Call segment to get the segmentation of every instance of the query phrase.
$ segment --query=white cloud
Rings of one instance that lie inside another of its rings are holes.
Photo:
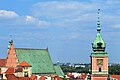
[[[42,27],[49,26],[51,24],[49,22],[43,21],[31,16],[25,16],[25,20],[27,24],[35,24],[37,26]]]
[[[3,28],[3,25],[5,27],[6,26],[11,27],[9,26],[14,27],[14,26],[17,27],[19,26],[24,27],[29,27],[27,26],[35,28],[36,26],[36,28],[39,27],[43,27],[51,25],[50,24],[50,23],[46,21],[40,20],[34,17],[28,15],[26,16],[23,15],[23,16],[18,15],[17,13],[13,11],[1,10],[0,11],[0,26],[1,24]]]
[[[66,32],[60,30],[59,32],[62,33],[59,36],[59,40],[73,40],[81,38],[83,40],[87,40],[94,39],[94,35],[97,33],[95,32],[97,25],[97,9],[101,9],[100,15],[101,23],[101,29],[105,31],[105,30],[109,32],[110,30],[114,32],[115,32],[114,29],[119,28],[120,28],[118,24],[120,19],[118,10],[120,1],[119,0],[113,1],[115,0],[100,0],[102,1],[91,0],[90,2],[84,1],[83,2],[79,1],[75,1],[71,0],[73,1],[51,1],[39,2],[33,5],[32,11],[32,15],[36,17],[50,22],[51,30],[53,26],[54,27],[64,28]],[[67,33],[69,34],[66,34]],[[82,34],[84,35],[81,35]],[[56,36],[55,37],[56,39]]]
[[[19,16],[19,15],[12,11],[2,10],[0,10],[0,17],[10,18],[14,18]]]
[[[64,24],[73,23],[77,21],[89,21],[87,22],[92,21],[90,22],[94,21],[95,18],[95,16],[97,20],[97,9],[101,8],[99,9],[103,10],[100,12],[104,12],[107,15],[111,14],[110,15],[110,16],[108,16],[109,18],[112,15],[114,14],[112,13],[110,14],[111,9],[112,11],[112,12],[116,12],[114,11],[113,11],[114,9],[114,8],[118,10],[117,8],[119,8],[119,5],[118,5],[120,2],[119,0],[113,1],[115,0],[100,0],[102,1],[91,0],[90,2],[84,1],[83,2],[79,1],[74,1],[70,0],[72,1],[51,1],[39,2],[33,5],[32,11],[33,15],[40,18],[43,17],[48,20],[51,21],[53,21],[55,25],[60,24],[57,26],[61,25],[59,26],[64,26]],[[113,18],[114,20],[114,17],[118,17],[118,15],[114,15]],[[106,20],[107,18],[106,16]]]
[[[32,15],[36,17],[41,18],[41,16],[43,20],[47,20],[47,21],[51,22],[51,26],[70,27],[69,28],[74,26],[78,27],[80,26],[89,27],[87,26],[90,25],[94,23],[96,27],[97,17],[97,9],[101,8],[102,11],[100,11],[105,13],[101,13],[104,15],[105,14],[107,15],[103,16],[100,17],[105,17],[103,21],[109,21],[110,23],[111,18],[110,19],[111,14],[109,16],[105,16],[108,15],[111,8],[112,11],[115,5],[117,7],[116,3],[117,5],[119,2],[118,0],[114,2],[114,1],[115,0],[109,1],[110,0],[102,1],[96,1],[92,0],[89,2],[87,2],[83,1],[85,2],[75,1],[51,1],[39,2],[33,5],[32,11]],[[113,22],[117,21],[115,20],[118,15],[115,15],[112,17],[114,21]],[[89,26],[90,27],[95,27],[93,26]],[[110,18],[109,20],[106,19]],[[112,3],[113,1],[113,4],[110,3]],[[107,11],[109,12],[106,12]],[[112,14],[113,16],[113,13]]]
[[[112,25],[111,27],[116,28],[120,28],[120,24],[114,24],[116,25]]]
[[[33,5],[32,12],[34,16],[40,18],[42,17],[43,20],[46,20],[50,22],[51,24],[51,26],[62,27],[68,27],[70,28],[76,26],[76,28],[84,25],[84,23],[88,23],[86,24],[93,23],[91,22],[96,20],[95,19],[97,19],[96,15],[98,14],[91,12],[88,11],[94,10],[97,11],[98,7],[98,6],[102,5],[98,3],[94,3],[90,2],[92,3],[84,2],[84,3],[76,1],[49,1],[47,2],[40,2]],[[95,20],[92,20],[90,19],[94,19]]]
[[[38,16],[44,16],[52,18],[64,18],[68,17],[66,18],[70,17],[77,16],[89,11],[94,9],[95,10],[99,9],[97,8],[102,4],[96,3],[85,3],[74,1],[68,1],[70,2],[64,1],[59,2],[61,1],[51,1],[49,2],[40,2],[33,5],[33,15]]]
[[[36,19],[31,16],[26,16],[26,22],[32,22]]]

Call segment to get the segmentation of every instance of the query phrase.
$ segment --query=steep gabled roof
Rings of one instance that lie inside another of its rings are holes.
[[[25,61],[22,62],[18,64],[20,65],[17,66],[22,67],[30,67],[32,66]]]
[[[0,59],[0,67],[5,67],[6,63],[6,59]]]
[[[29,63],[30,65],[31,63],[32,69],[32,73],[35,74],[54,74],[55,73],[52,61],[50,57],[49,53],[47,49],[35,49],[21,48],[17,48],[15,49],[18,59],[19,62],[25,61]]]
[[[6,72],[4,73],[8,74],[12,74],[16,71],[15,70],[14,68],[8,68]]]
[[[30,78],[32,80],[36,80],[37,78],[37,76],[35,75],[31,75]]]
[[[61,77],[64,77],[64,74],[60,66],[58,65],[54,65],[54,68],[57,75]]]
[[[14,44],[12,43],[10,43],[10,46],[8,50],[8,53],[6,61],[6,67],[16,67],[18,65],[18,61],[15,51]]]

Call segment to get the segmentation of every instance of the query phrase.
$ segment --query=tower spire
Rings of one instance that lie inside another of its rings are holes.
[[[99,34],[101,30],[100,25],[100,9],[98,9],[98,17],[97,26],[97,30]]]
[[[10,47],[13,43],[12,35],[10,35],[10,39],[8,43],[8,50]]]
[[[93,51],[96,52],[96,51],[100,51],[104,52],[105,50],[106,44],[102,37],[100,33],[101,30],[100,25],[100,9],[98,9],[98,15],[97,28],[97,34],[96,38],[92,43]]]
[[[13,44],[11,43],[13,43],[12,35],[10,35],[10,39],[9,43]]]

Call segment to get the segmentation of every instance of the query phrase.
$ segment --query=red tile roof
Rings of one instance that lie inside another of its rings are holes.
[[[6,72],[4,73],[8,74],[12,74],[16,71],[15,70],[14,68],[8,68]]]
[[[111,78],[114,78],[120,80],[120,75],[110,75]]]
[[[6,59],[0,59],[0,67],[5,67],[6,63]]]
[[[32,80],[28,77],[19,77],[18,80]]]
[[[7,79],[8,80],[18,80],[18,78],[15,78],[17,77],[13,74],[7,74],[5,75]]]
[[[42,76],[38,79],[41,80],[45,80],[46,78],[46,76]]]
[[[17,77],[13,74],[6,74],[6,76],[7,80],[32,80],[28,77]]]
[[[55,76],[54,80],[64,80],[58,76]]]
[[[81,77],[83,79],[84,79],[88,76],[86,74],[82,74]]]
[[[20,65],[17,66],[29,67],[32,66],[25,61],[22,62],[18,64]]]
[[[32,75],[29,77],[33,80],[37,79],[37,76],[36,75]]]
[[[71,73],[67,73],[67,76],[71,77],[75,76]]]

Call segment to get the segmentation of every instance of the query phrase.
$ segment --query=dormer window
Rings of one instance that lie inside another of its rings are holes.
[[[100,48],[102,48],[102,43],[100,42],[98,43],[97,44],[98,48],[102,49]]]

